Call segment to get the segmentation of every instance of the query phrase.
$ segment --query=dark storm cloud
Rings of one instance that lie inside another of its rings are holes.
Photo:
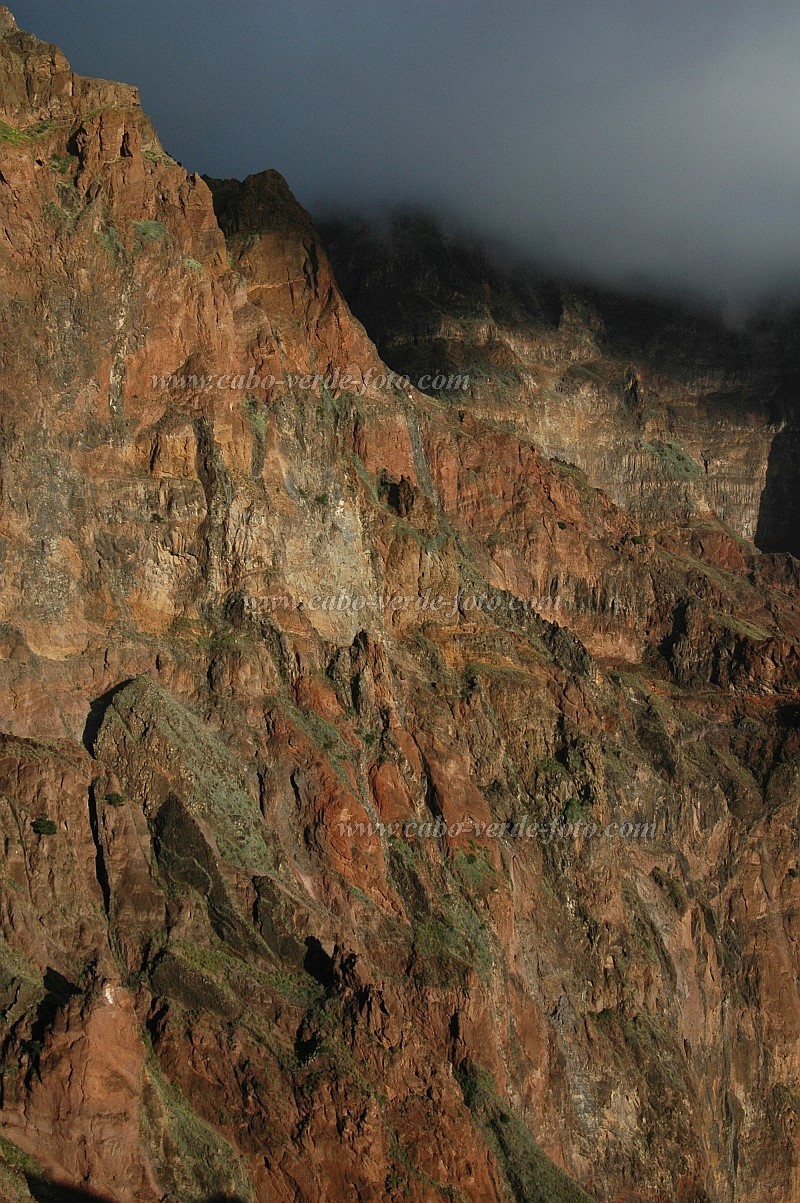
[[[270,165],[281,170],[300,199],[316,213],[331,207],[364,210],[405,202],[435,208],[482,234],[562,268],[609,279],[694,289],[735,302],[764,289],[793,289],[800,271],[800,4],[776,1],[768,6],[727,0],[559,0],[558,4],[501,0],[236,0],[228,5],[204,0],[10,1],[19,24],[62,46],[77,70],[136,82],[168,150],[188,166],[214,175],[243,175]]]

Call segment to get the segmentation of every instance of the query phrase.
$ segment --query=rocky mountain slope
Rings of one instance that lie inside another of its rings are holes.
[[[387,363],[415,378],[437,364],[443,373],[466,372],[472,381],[472,408],[497,419],[512,417],[545,453],[575,463],[618,504],[651,525],[712,513],[763,549],[800,552],[800,478],[798,474],[798,313],[773,313],[735,332],[697,307],[553,283],[519,268],[504,270],[463,238],[445,234],[426,214],[396,214],[384,232],[362,221],[331,221],[323,230],[339,281],[355,311],[367,325]]]
[[[22,33],[0,8],[0,810],[4,857],[0,878],[0,1195],[1,1199],[242,1200],[264,1203],[613,1200],[618,1203],[781,1203],[800,1194],[798,953],[800,754],[799,562],[790,556],[796,473],[790,355],[761,336],[753,353],[712,328],[666,329],[629,302],[519,284],[413,228],[399,254],[342,227],[325,231],[340,281],[379,349],[344,300],[320,237],[277,174],[205,183],[165,154],[131,87],[76,77],[58,50]],[[466,368],[474,378],[466,392],[378,386],[390,367],[411,375]],[[267,387],[203,387],[218,376],[271,379]]]

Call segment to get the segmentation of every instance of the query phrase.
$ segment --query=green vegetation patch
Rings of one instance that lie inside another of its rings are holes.
[[[657,457],[667,475],[677,481],[686,481],[696,479],[701,476],[701,468],[696,462],[680,444],[671,440],[660,440],[652,443],[642,442],[642,449],[649,452]]]
[[[446,896],[444,909],[437,914],[428,914],[418,918],[412,916],[417,977],[423,985],[443,985],[465,980],[469,969],[474,967],[484,981],[490,978],[493,968],[493,960],[489,936],[477,913],[460,892],[455,890]]]
[[[162,222],[155,220],[143,220],[134,223],[134,227],[137,237],[137,245],[140,250],[152,243],[162,243],[166,239],[167,233],[166,226]]]
[[[572,796],[566,802],[563,811],[563,821],[568,824],[574,824],[586,821],[592,811],[592,805],[591,798],[587,796]]]
[[[56,122],[49,120],[43,120],[21,129],[4,122],[0,121],[0,143],[5,143],[13,145],[20,145],[35,141],[45,136],[56,127]]]
[[[278,970],[266,973],[265,977],[269,985],[273,987],[280,996],[293,1005],[306,1010],[311,1010],[317,1008],[321,1005],[325,992],[321,984],[303,969],[292,970]]]
[[[714,616],[716,623],[723,628],[743,637],[758,642],[771,638],[771,633],[764,627],[745,619],[728,614],[716,612]]]
[[[448,538],[448,531],[441,530],[434,533],[428,533],[418,528],[398,517],[395,521],[394,528],[394,534],[397,539],[401,537],[411,539],[425,552],[429,554],[441,550]]]
[[[61,176],[65,176],[76,170],[79,162],[77,156],[69,154],[63,156],[56,154],[52,154],[50,160],[50,166],[52,171]]]
[[[492,1075],[476,1064],[455,1071],[465,1102],[494,1155],[508,1186],[510,1197],[517,1203],[592,1203],[590,1197],[553,1163],[536,1143],[528,1129],[499,1098]]]
[[[120,255],[123,250],[123,245],[118,232],[113,226],[106,230],[95,232],[95,238],[100,246],[112,259],[116,259]]]
[[[535,767],[537,773],[556,778],[565,777],[569,776],[568,772],[564,765],[559,761],[552,757],[544,757],[537,762]]]
[[[485,892],[494,885],[498,875],[483,851],[471,851],[467,853],[460,851],[455,854],[454,863],[455,871],[470,888],[480,892]]]
[[[301,710],[293,703],[285,699],[275,699],[276,704],[309,739],[316,747],[326,752],[331,759],[332,765],[336,771],[337,762],[352,762],[353,749],[344,739],[339,730],[333,723],[312,711]],[[339,764],[339,776],[346,784],[350,784],[349,778],[341,773],[341,764]]]
[[[266,413],[264,405],[254,396],[249,394],[244,397],[244,407],[253,432],[257,439],[263,441],[266,434]]]
[[[4,1137],[0,1136],[0,1198],[9,1203],[30,1203],[33,1198],[28,1186],[29,1181],[36,1183],[37,1197],[47,1203],[55,1203],[57,1196],[56,1191],[47,1183],[41,1166],[33,1159]]]
[[[271,869],[273,860],[260,810],[244,787],[242,767],[233,753],[193,714],[147,677],[137,679],[116,695],[104,718],[99,737],[101,743],[108,739],[118,748],[127,748],[130,755],[147,759],[158,753],[164,764],[176,765],[176,781],[188,812],[207,823],[214,834],[220,855],[233,866],[250,872],[266,873]]]
[[[148,1063],[144,1099],[143,1130],[161,1179],[172,1197],[194,1203],[213,1197],[229,1196],[249,1203],[253,1198],[252,1184],[240,1157],[223,1136],[200,1118],[192,1109],[178,1088],[166,1079],[153,1056]]]
[[[675,878],[656,866],[652,869],[651,874],[652,879],[666,896],[680,917],[684,915],[689,906],[689,895],[683,882]]]
[[[551,457],[549,462],[553,468],[563,475],[570,477],[577,482],[585,483],[587,480],[585,472],[575,464],[569,461],[564,460],[559,457]]]
[[[162,149],[158,146],[156,142],[151,140],[142,147],[142,157],[149,162],[164,165],[174,165],[175,161]]]
[[[57,834],[57,826],[55,822],[47,817],[42,816],[36,818],[31,825],[34,832],[39,835],[43,836],[48,835],[48,836]]]

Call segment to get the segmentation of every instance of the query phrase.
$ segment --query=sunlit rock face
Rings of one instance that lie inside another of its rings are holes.
[[[796,459],[788,341],[779,330],[733,336],[685,315],[505,276],[415,222],[391,254],[346,226],[318,233],[276,172],[225,182],[190,175],[164,152],[131,87],[74,76],[59,51],[20,31],[0,8],[0,929],[0,1199],[44,1198],[51,1184],[125,1202],[231,1197],[263,1203],[614,1200],[618,1203],[782,1203],[800,1193],[795,1127],[800,1106],[796,827],[800,800],[798,562],[791,557]],[[439,374],[471,377],[448,391],[416,384]]]

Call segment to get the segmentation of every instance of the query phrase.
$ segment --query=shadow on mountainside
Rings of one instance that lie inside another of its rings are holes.
[[[83,745],[90,754],[94,755],[94,745],[106,711],[116,695],[132,682],[132,678],[126,678],[91,702],[90,709],[84,728],[82,739]]]
[[[779,431],[773,439],[768,459],[766,478],[760,500],[757,526],[754,542],[762,552],[788,552],[800,559],[800,431],[790,426]]]
[[[125,1203],[121,1200],[113,1200],[108,1196],[62,1184],[56,1184],[42,1177],[34,1175],[25,1175],[30,1195],[39,1203]],[[238,1195],[218,1194],[206,1198],[202,1203],[245,1203]]]

